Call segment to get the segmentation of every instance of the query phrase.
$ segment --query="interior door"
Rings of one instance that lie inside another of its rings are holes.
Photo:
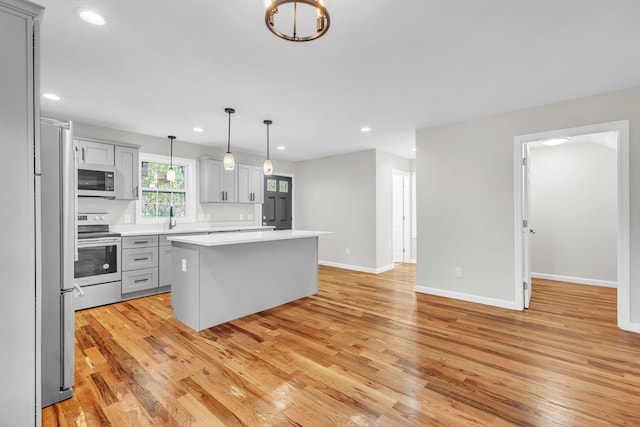
[[[522,191],[523,197],[522,202],[523,222],[521,230],[523,235],[522,241],[523,243],[523,279],[524,307],[529,308],[532,293],[531,270],[531,260],[532,256],[531,245],[533,231],[530,222],[530,185],[531,181],[530,172],[530,167],[529,144],[523,144],[522,180],[523,186]]]
[[[400,175],[393,175],[393,217],[392,221],[393,225],[393,262],[404,262],[404,240],[403,219],[404,215],[403,208],[403,177]]]
[[[264,202],[262,206],[263,221],[263,225],[274,226],[276,230],[286,230],[292,228],[292,178],[288,177],[271,175],[273,176],[266,176],[264,180]]]

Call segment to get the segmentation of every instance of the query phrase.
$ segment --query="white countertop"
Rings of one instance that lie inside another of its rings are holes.
[[[249,225],[245,224],[239,225],[218,225],[206,223],[192,223],[182,224],[178,223],[176,227],[170,230],[161,224],[129,225],[115,225],[111,226],[110,231],[119,233],[123,236],[151,235],[155,234],[168,235],[174,234],[195,233],[224,232],[255,230],[261,231],[272,230],[274,226]]]
[[[167,237],[167,240],[178,242],[203,246],[218,246],[269,241],[296,239],[302,238],[315,237],[327,234],[333,234],[330,232],[298,230],[279,230],[275,231],[265,231],[234,233],[226,233],[206,235],[182,236],[173,236]]]

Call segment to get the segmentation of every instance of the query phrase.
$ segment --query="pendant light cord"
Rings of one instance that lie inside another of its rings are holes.
[[[269,160],[270,159],[269,154],[270,150],[269,149],[269,131],[270,123],[267,123],[267,160]]]
[[[229,154],[230,150],[230,135],[231,117],[231,111],[227,111],[228,113],[228,149],[227,151]]]

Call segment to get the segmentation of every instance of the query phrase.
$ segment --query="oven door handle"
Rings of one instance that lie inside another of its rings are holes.
[[[120,239],[90,239],[86,240],[78,240],[78,248],[94,247],[98,246],[109,245],[120,245]]]

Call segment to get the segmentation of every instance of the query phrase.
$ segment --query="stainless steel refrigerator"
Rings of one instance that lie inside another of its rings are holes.
[[[75,244],[76,244],[76,213],[75,150],[73,145],[72,124],[59,122],[55,120],[42,118],[40,125],[41,201],[40,217],[42,282],[41,307],[42,320],[41,341],[41,374],[42,408],[71,397],[74,378],[74,347],[75,319],[73,303]]]

